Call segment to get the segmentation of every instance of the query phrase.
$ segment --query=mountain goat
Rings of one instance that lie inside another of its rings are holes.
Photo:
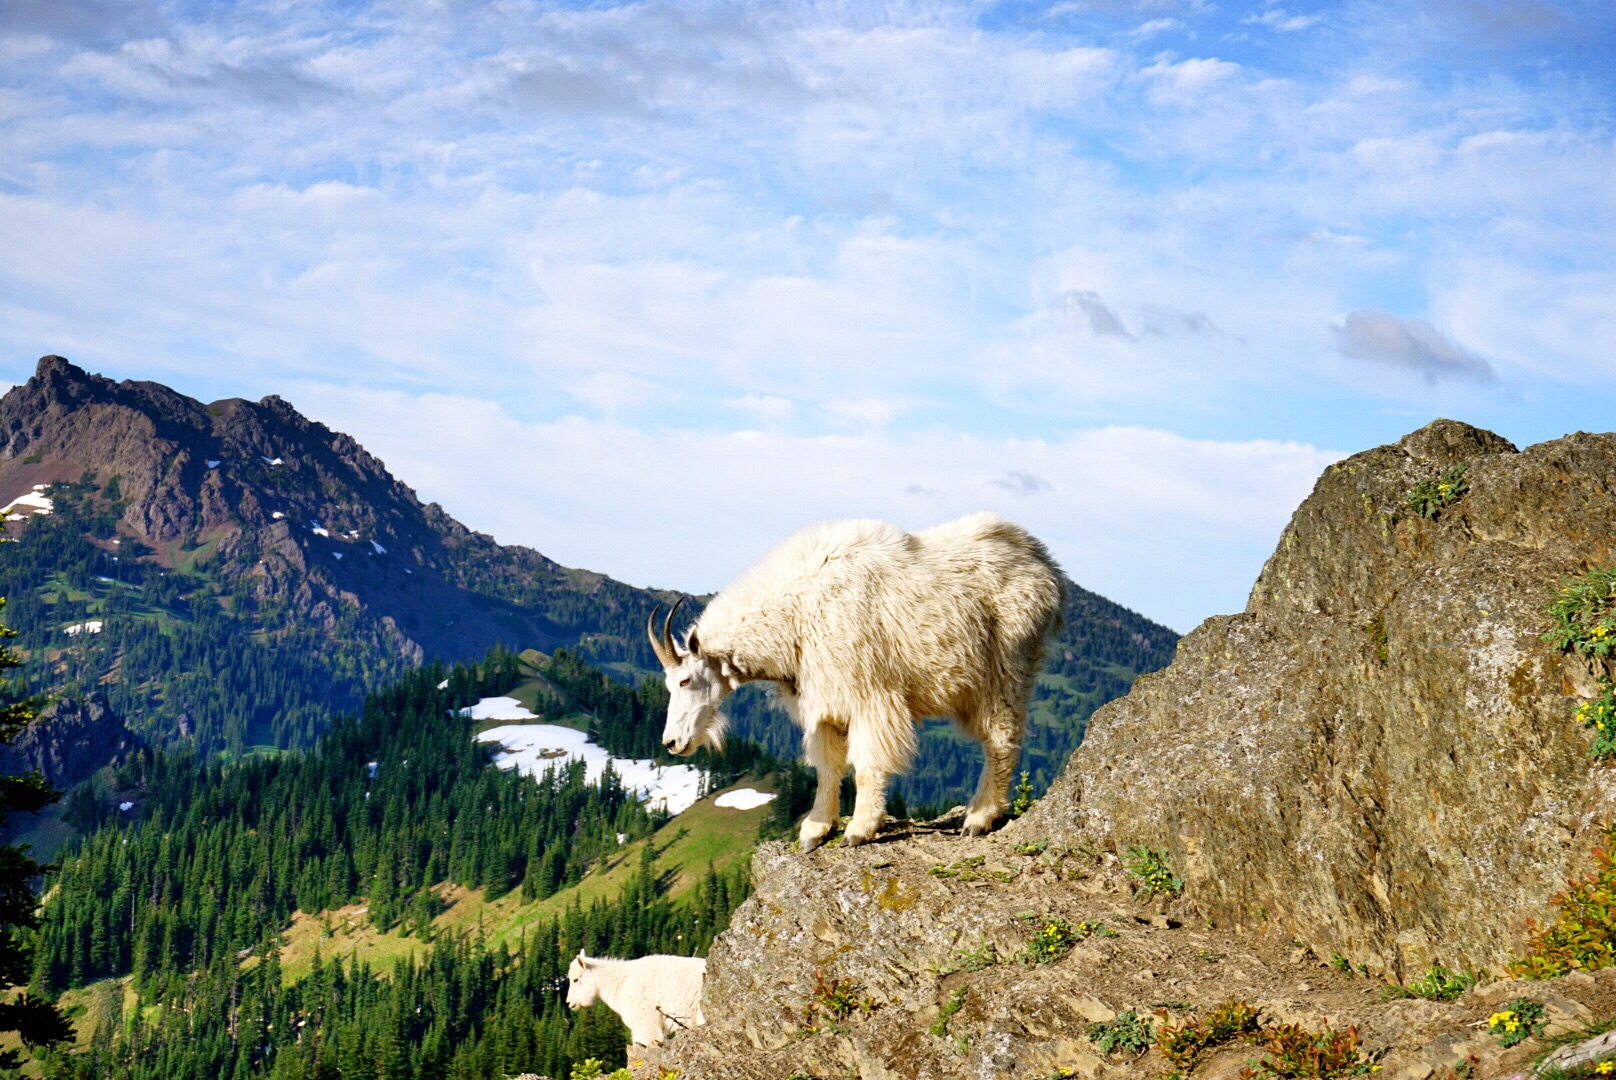
[[[567,1004],[575,1010],[602,1000],[617,1013],[630,1030],[632,1044],[656,1045],[681,1027],[695,1027],[705,1022],[700,1005],[706,960],[698,958],[657,954],[632,960],[589,958],[581,951],[569,966]]]
[[[720,749],[725,720],[717,708],[726,695],[748,681],[772,681],[787,712],[804,731],[805,752],[819,779],[815,804],[800,827],[800,849],[808,852],[826,840],[838,820],[840,782],[850,764],[855,772],[857,800],[843,843],[857,846],[873,839],[884,817],[888,778],[907,769],[917,748],[916,721],[929,716],[951,716],[984,748],[985,764],[963,826],[966,836],[987,833],[1008,809],[1009,785],[1019,757],[1031,691],[1047,638],[1058,628],[1064,603],[1064,578],[1043,544],[1019,527],[991,513],[977,513],[912,535],[878,520],[856,520],[814,525],[792,535],[713,599],[680,644],[670,632],[676,604],[657,634],[653,610],[647,629],[671,694],[663,743],[673,754],[688,755],[704,744]]]

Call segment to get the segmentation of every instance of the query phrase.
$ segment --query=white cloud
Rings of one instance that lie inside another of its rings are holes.
[[[1317,25],[1324,20],[1324,15],[1316,13],[1304,15],[1300,14],[1291,14],[1279,7],[1270,7],[1259,13],[1247,17],[1242,21],[1248,24],[1263,25],[1280,32],[1291,33],[1301,31]]]
[[[765,424],[778,425],[791,420],[795,412],[794,403],[788,398],[771,395],[748,394],[740,397],[730,399],[724,404],[752,415]]]

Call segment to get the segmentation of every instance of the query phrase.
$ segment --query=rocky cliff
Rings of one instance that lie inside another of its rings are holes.
[[[1331,467],[1295,515],[1241,615],[1212,618],[1182,642],[1174,662],[1095,714],[1063,777],[1027,815],[996,835],[968,842],[931,827],[895,822],[872,847],[799,855],[782,844],[761,847],[753,869],[757,892],[711,949],[705,1028],[679,1036],[656,1060],[692,1077],[1011,1077],[1160,1075],[1160,1054],[1107,1053],[1094,1027],[1127,1011],[1176,1021],[1231,996],[1252,1002],[1267,1022],[1360,1029],[1366,1054],[1391,1076],[1419,1080],[1448,1065],[1475,1076],[1507,1075],[1539,1044],[1506,1051],[1476,1028],[1504,1001],[1529,990],[1563,1031],[1616,1008],[1616,979],[1578,974],[1548,983],[1484,985],[1453,1002],[1381,999],[1383,983],[1410,980],[1430,964],[1497,970],[1566,878],[1585,869],[1596,826],[1616,809],[1611,770],[1588,759],[1590,736],[1572,713],[1599,689],[1593,667],[1545,645],[1546,608],[1567,575],[1616,562],[1616,437],[1578,434],[1520,452],[1496,435],[1441,420],[1414,434]],[[1134,844],[1157,849],[1187,885],[1177,900],[1141,895],[1118,861]],[[1418,484],[1448,477],[1458,498],[1418,513],[1409,498]],[[1242,1045],[1197,1074],[1229,1076],[1258,1053]],[[1066,951],[1044,957],[1037,943],[1053,926]]]
[[[78,698],[58,700],[47,707],[8,745],[0,746],[0,775],[16,775],[38,770],[52,786],[64,791],[109,763],[120,763],[141,747],[143,741],[115,715],[102,694],[93,692]]]
[[[1546,609],[1567,576],[1616,561],[1616,436],[1577,434],[1520,451],[1493,434],[1441,420],[1401,440],[1331,466],[1293,518],[1240,615],[1210,619],[1183,641],[1173,666],[1138,681],[1131,695],[1094,715],[1086,743],[1024,827],[1115,847],[1143,844],[1168,850],[1205,917],[1237,924],[1271,920],[1321,955],[1338,954],[1388,975],[1417,971],[1430,962],[1497,969],[1592,842],[1595,826],[1616,811],[1616,774],[1587,757],[1592,735],[1572,719],[1577,706],[1599,692],[1590,664],[1545,645]],[[1410,508],[1410,491],[1462,463],[1468,491],[1430,519]]]

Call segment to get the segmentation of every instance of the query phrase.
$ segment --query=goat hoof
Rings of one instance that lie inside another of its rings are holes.
[[[866,844],[875,839],[879,827],[871,827],[867,828],[853,824],[845,832],[843,838],[843,845],[850,847]]]
[[[1000,815],[987,813],[978,811],[970,813],[966,817],[962,831],[963,835],[969,837],[981,836],[991,832]]]
[[[833,828],[832,824],[805,821],[800,829],[799,838],[799,846],[802,853],[808,853],[821,846],[830,835]]]

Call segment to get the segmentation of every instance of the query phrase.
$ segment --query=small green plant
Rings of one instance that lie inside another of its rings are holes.
[[[955,955],[960,960],[956,970],[975,972],[995,965],[1000,961],[996,947],[992,942],[984,940],[975,951],[957,950]]]
[[[1375,651],[1375,655],[1379,665],[1384,668],[1389,661],[1389,638],[1385,623],[1384,612],[1376,614],[1364,628]]]
[[[1604,830],[1604,844],[1593,850],[1594,870],[1550,899],[1560,913],[1553,925],[1535,931],[1530,939],[1526,956],[1506,966],[1510,974],[1531,979],[1552,978],[1575,970],[1592,971],[1616,965],[1616,865],[1610,854],[1611,845],[1616,844],[1616,826],[1607,825]]]
[[[1015,797],[1010,808],[1010,817],[1017,818],[1021,816],[1034,804],[1033,791],[1028,772],[1023,770],[1018,784],[1015,789]]]
[[[1029,937],[1025,946],[1017,955],[1021,962],[1029,964],[1041,964],[1061,959],[1081,938],[1078,929],[1066,920],[1058,917],[1053,917],[1046,921]]]
[[[1330,966],[1339,972],[1351,977],[1354,973],[1353,966],[1350,961],[1344,954],[1338,952],[1333,954],[1329,962]]]
[[[570,1080],[632,1080],[631,1070],[623,1068],[607,1073],[604,1064],[597,1059],[589,1058],[582,1062],[573,1064],[570,1071]]]
[[[1603,692],[1599,697],[1578,707],[1575,717],[1583,726],[1595,730],[1595,738],[1589,749],[1589,757],[1594,760],[1605,760],[1616,758],[1616,685],[1607,680],[1603,684]]]
[[[1371,1063],[1361,1052],[1357,1028],[1352,1027],[1341,1033],[1328,1028],[1318,1032],[1310,1032],[1296,1025],[1276,1025],[1263,1030],[1266,1038],[1262,1045],[1266,1056],[1255,1066],[1241,1069],[1240,1080],[1326,1080],[1330,1078],[1363,1075],[1380,1071],[1381,1066]]]
[[[873,1000],[868,998],[861,999],[858,995],[861,988],[858,983],[850,979],[827,978],[822,970],[815,969],[815,986],[810,1007],[810,1018],[816,1009],[837,1020],[843,1019],[860,1008],[867,1013],[873,1011],[875,1007]]]
[[[1049,846],[1048,838],[1043,838],[1037,841],[1017,845],[1012,849],[1016,854],[1026,856],[1034,856],[1042,854]]]
[[[1166,854],[1155,851],[1143,845],[1136,845],[1129,848],[1122,861],[1124,868],[1139,884],[1135,899],[1156,894],[1172,897],[1178,896],[1184,890],[1184,882],[1173,874],[1166,862]]]
[[[1468,490],[1468,483],[1464,477],[1467,467],[1464,463],[1458,463],[1439,476],[1419,481],[1407,496],[1408,505],[1415,513],[1426,519],[1434,519],[1442,510],[1462,497]]]
[[[1177,1024],[1163,1022],[1156,1036],[1156,1045],[1165,1059],[1181,1075],[1188,1075],[1207,1049],[1243,1036],[1248,1037],[1259,1031],[1257,1012],[1248,1002],[1231,998],[1213,1007],[1205,1016],[1195,1016]]]
[[[1107,1054],[1118,1052],[1139,1054],[1148,1049],[1152,1040],[1152,1022],[1131,1009],[1117,1015],[1113,1020],[1089,1025],[1084,1032],[1087,1038],[1101,1052]]]
[[[1432,1074],[1430,1080],[1471,1080],[1480,1064],[1479,1056],[1472,1054],[1467,1056],[1464,1060],[1439,1070]],[[1539,1074],[1543,1080],[1550,1080],[1548,1071]]]
[[[1085,921],[1075,924],[1056,916],[1039,916],[1023,912],[1018,918],[1036,923],[1036,928],[1022,949],[1012,958],[1024,964],[1033,965],[1053,962],[1062,958],[1080,941],[1092,935],[1115,937],[1116,933],[1098,922]]]
[[[964,881],[970,881],[979,879],[981,869],[985,860],[985,856],[972,856],[944,866],[934,866],[929,869],[929,874],[935,877],[946,879],[957,878]]]
[[[1546,610],[1551,619],[1551,628],[1541,639],[1556,648],[1594,657],[1608,657],[1616,645],[1616,566],[1592,569],[1580,576],[1564,579],[1560,593]]]
[[[37,464],[42,461],[42,453],[35,453],[25,457],[21,463],[25,465]]]
[[[1455,1000],[1477,983],[1477,976],[1473,973],[1454,972],[1433,962],[1422,977],[1414,982],[1400,986],[1386,987],[1382,994],[1388,1000],[1402,998],[1419,998],[1444,1001]]]
[[[1525,998],[1519,998],[1512,1001],[1501,1010],[1491,1015],[1488,1020],[1488,1028],[1491,1033],[1500,1036],[1500,1046],[1508,1049],[1540,1033],[1544,1023],[1543,1015],[1544,1007],[1540,1002]]]
[[[930,1027],[931,1033],[938,1037],[949,1037],[948,1026],[950,1021],[963,1007],[967,994],[967,989],[962,986],[955,990],[949,1000],[940,1006],[939,1014]]]

